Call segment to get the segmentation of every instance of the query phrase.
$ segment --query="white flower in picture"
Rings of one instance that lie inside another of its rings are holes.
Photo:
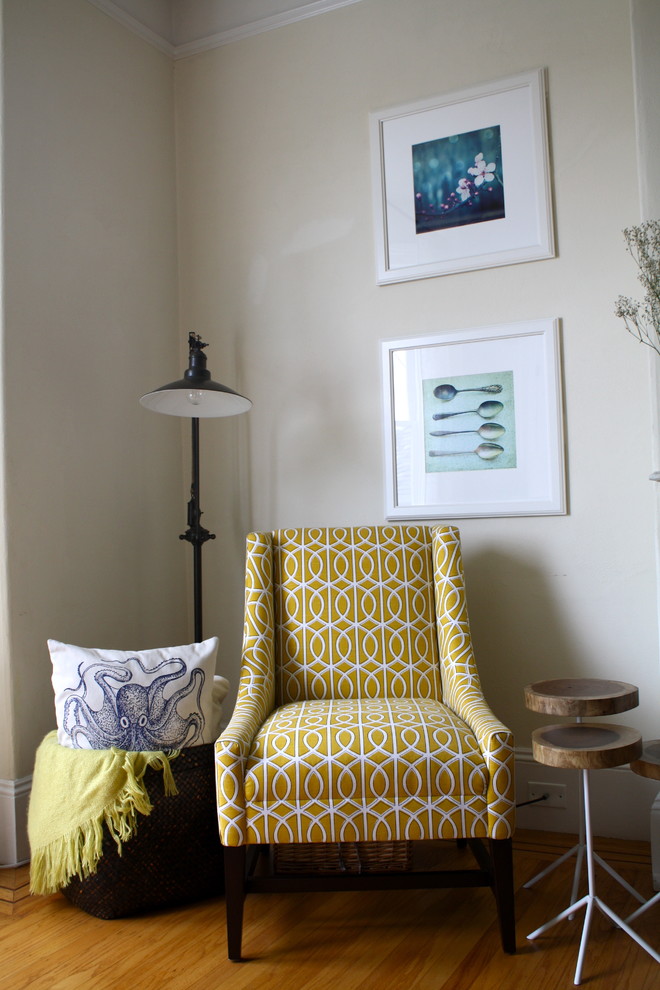
[[[460,196],[462,201],[465,201],[470,198],[471,194],[470,184],[468,180],[464,178],[460,178],[456,191]]]
[[[490,182],[494,180],[495,176],[495,163],[486,163],[482,152],[475,156],[475,165],[467,170],[469,174],[475,176],[474,182],[477,187],[481,186],[485,181]]]

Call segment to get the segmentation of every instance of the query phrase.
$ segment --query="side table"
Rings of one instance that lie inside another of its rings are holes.
[[[639,688],[629,683],[610,679],[590,678],[561,678],[539,681],[526,686],[524,690],[525,704],[528,709],[542,714],[574,717],[577,725],[585,718],[619,714],[639,705]],[[578,843],[543,870],[526,882],[523,886],[529,888],[575,854],[576,862],[569,904],[576,901],[586,848],[585,837],[583,779],[580,775],[580,815]],[[642,903],[645,899],[594,851],[592,858],[633,896]]]
[[[644,743],[642,755],[630,764],[630,769],[637,774],[660,782],[660,740],[655,739]],[[660,901],[660,891],[645,902],[625,920],[629,923],[638,917],[651,907]]]
[[[624,931],[659,963],[660,957],[635,931],[597,896],[596,891],[589,791],[589,770],[603,769],[618,766],[638,759],[642,752],[641,734],[632,728],[611,723],[604,725],[582,722],[570,724],[551,725],[535,730],[532,736],[533,756],[539,762],[548,766],[577,768],[581,771],[588,883],[588,893],[527,936],[532,941],[562,920],[573,916],[582,906],[586,909],[574,980],[575,985],[580,985],[584,958],[593,912],[595,906],[616,925]]]

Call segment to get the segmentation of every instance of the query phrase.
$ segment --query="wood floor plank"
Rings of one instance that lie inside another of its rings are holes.
[[[42,898],[27,897],[9,914],[0,915],[0,989],[5,990],[188,990],[368,990],[559,990],[572,987],[583,916],[561,923],[531,944],[525,936],[568,904],[574,861],[568,861],[527,890],[521,885],[570,847],[574,837],[521,831],[514,840],[518,953],[510,957],[501,951],[493,898],[489,890],[473,889],[384,892],[249,895],[246,902],[244,946],[247,961],[233,964],[227,960],[223,897],[142,917],[104,921],[83,913],[59,895]],[[584,985],[590,990],[660,990],[660,966],[620,930],[598,913],[595,917],[583,969]],[[601,854],[646,897],[652,894],[649,844],[600,841]],[[630,895],[602,870],[597,870],[598,893],[623,916],[636,907]],[[634,928],[660,950],[660,904],[636,921]]]

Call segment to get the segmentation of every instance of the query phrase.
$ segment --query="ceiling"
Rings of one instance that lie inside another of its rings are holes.
[[[356,0],[260,0],[88,0],[95,6],[174,58],[184,57],[237,40],[360,1]]]

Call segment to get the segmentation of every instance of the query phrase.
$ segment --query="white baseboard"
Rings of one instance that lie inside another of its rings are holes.
[[[659,787],[659,783],[636,775],[627,766],[590,772],[589,782],[592,829],[595,836],[651,841],[651,812]],[[519,808],[517,812],[517,827],[559,832],[578,833],[580,825],[580,771],[544,766],[533,760],[531,750],[516,749],[516,799],[518,804],[527,800],[529,782],[561,784],[566,792],[566,808],[550,808],[541,803]]]
[[[12,866],[27,862],[30,857],[27,830],[27,812],[32,781],[32,776],[16,780],[0,780],[0,866]]]

